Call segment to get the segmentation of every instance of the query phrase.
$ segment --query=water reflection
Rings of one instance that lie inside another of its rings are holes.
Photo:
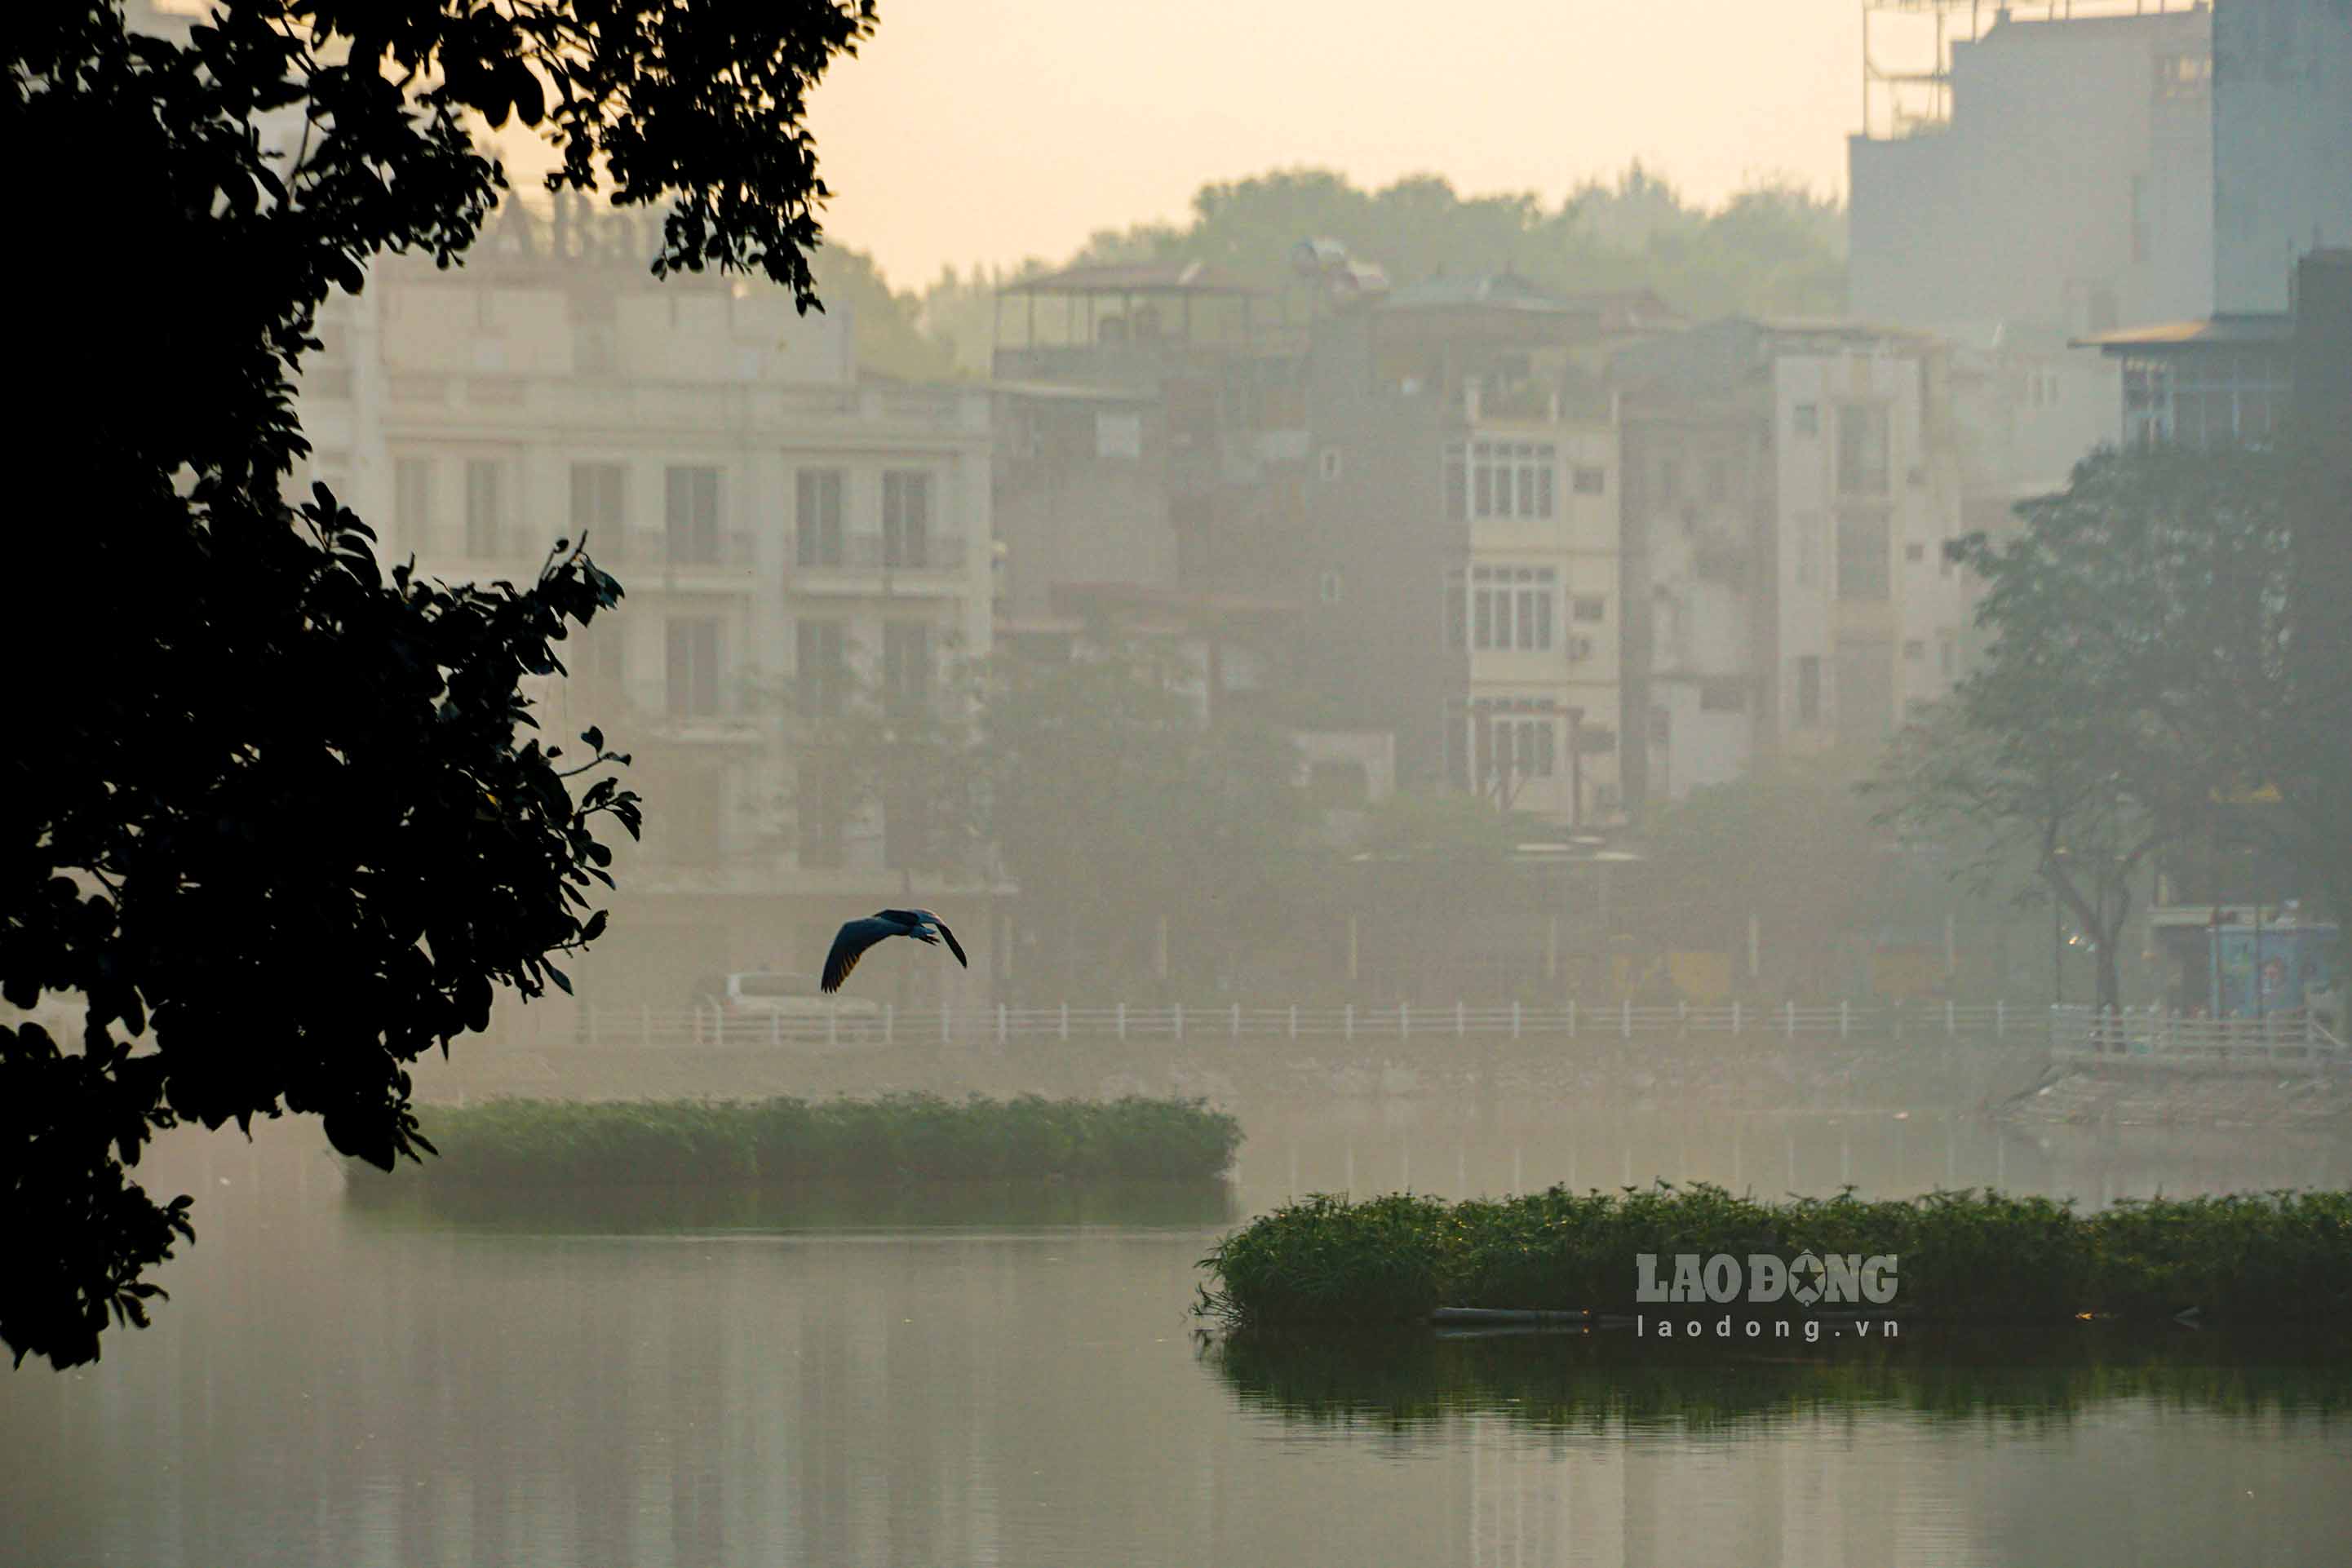
[[[2072,1331],[2024,1333],[1913,1331],[1894,1342],[1843,1340],[1753,1346],[1641,1340],[1630,1331],[1543,1334],[1387,1335],[1333,1339],[1251,1334],[1203,1340],[1202,1356],[1244,1407],[1298,1422],[1412,1431],[1477,1415],[1496,1416],[1532,1431],[1664,1430],[1717,1434],[1853,1410],[1897,1411],[1935,1422],[2000,1420],[2029,1426],[2070,1420],[2105,1405],[2135,1400],[2237,1416],[2289,1412],[2336,1419],[2352,1405],[2352,1337],[2226,1336],[2184,1330],[2133,1333],[2086,1325]]]
[[[2352,1463],[2340,1346],[2303,1354],[2187,1337],[2139,1345],[2082,1337],[2053,1357],[2005,1342],[1720,1358],[1705,1341],[1665,1356],[1592,1342],[1410,1339],[1381,1346],[1197,1344],[1187,1310],[1209,1239],[1294,1188],[1503,1190],[1583,1174],[1720,1178],[1795,1148],[1801,1186],[1903,1193],[2002,1168],[2021,1191],[2264,1186],[2343,1168],[2342,1146],[2137,1147],[2116,1140],[2040,1142],[1964,1120],[1593,1118],[1528,1109],[1483,1127],[1433,1103],[1414,1112],[1252,1118],[1234,1190],[896,1193],[875,1198],[607,1194],[556,1213],[460,1214],[351,1205],[309,1126],[182,1142],[152,1172],[164,1191],[199,1191],[199,1243],[168,1268],[155,1329],[113,1338],[98,1367],[0,1376],[1,1562],[39,1564],[732,1568],[732,1564],[1299,1564],[1303,1568],[1557,1564],[2336,1564],[2352,1532]]]
[[[433,1230],[448,1226],[544,1235],[632,1235],[693,1232],[917,1231],[997,1228],[1115,1227],[1192,1230],[1233,1223],[1242,1217],[1237,1193],[1225,1179],[1086,1183],[1025,1182],[908,1184],[877,1188],[855,1184],[808,1184],[788,1188],[614,1187],[559,1192],[527,1188],[503,1192],[404,1183],[370,1180],[347,1189],[358,1222],[380,1229]]]

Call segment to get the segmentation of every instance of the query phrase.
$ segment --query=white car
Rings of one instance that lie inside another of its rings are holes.
[[[882,1022],[882,1006],[867,997],[825,996],[815,975],[762,970],[709,976],[697,982],[694,999],[698,1007],[717,1009],[725,1036],[741,1034],[751,1039],[777,1037],[797,1039],[869,1038],[879,1035]]]

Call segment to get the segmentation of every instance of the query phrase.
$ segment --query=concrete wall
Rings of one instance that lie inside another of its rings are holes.
[[[997,400],[996,529],[1007,551],[999,592],[1003,610],[1015,618],[1045,615],[1056,584],[1115,583],[1165,589],[1177,587],[1177,541],[1171,520],[1164,425],[1157,405],[1143,402],[1112,403],[1082,398],[1001,395]],[[1123,442],[1129,433],[1137,439],[1131,453]]]
[[[1319,468],[1307,483],[1305,559],[1317,585],[1306,603],[1299,676],[1307,689],[1330,700],[1334,725],[1393,731],[1397,737],[1397,775],[1400,787],[1430,786],[1444,777],[1445,703],[1467,687],[1467,657],[1445,647],[1443,597],[1447,570],[1466,561],[1467,528],[1445,519],[1441,447],[1447,426],[1438,388],[1405,397],[1375,389],[1364,320],[1334,322],[1318,335],[1310,371],[1307,413],[1312,449],[1339,448],[1338,470],[1327,479]],[[1327,598],[1319,581],[1325,573],[1336,574],[1338,593]]]
[[[2352,245],[2352,9],[2338,0],[2225,0],[2215,23],[2216,310],[2225,313],[2284,310],[2288,302],[2287,279],[2298,257],[2313,248]]]
[[[1948,124],[1896,140],[1851,139],[1850,312],[1861,319],[1921,327],[1963,321],[2067,321],[2083,314],[2093,292],[2108,290],[2118,323],[2202,315],[2211,296],[2211,112],[2199,72],[2210,47],[2210,17],[2202,12],[2156,16],[2002,22],[1951,50],[1953,113]],[[2168,61],[2200,61],[2167,85]]]

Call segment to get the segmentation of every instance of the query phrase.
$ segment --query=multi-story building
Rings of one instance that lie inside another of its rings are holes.
[[[1594,363],[1602,345],[1664,324],[1664,311],[1647,295],[1566,300],[1507,274],[1439,276],[1318,321],[1307,373],[1309,459],[1301,585],[1307,602],[1301,669],[1340,728],[1393,731],[1399,782],[1469,788],[1564,826],[1587,826],[1618,816],[1619,475],[1617,426]]]
[[[1032,615],[1059,584],[1117,582],[1205,593],[1264,593],[1268,581],[1289,577],[1306,474],[1300,333],[1289,318],[1287,300],[1237,277],[1195,263],[1086,266],[1014,284],[999,297],[992,365],[1012,415],[1005,445],[1008,569],[1015,607]],[[1054,388],[1066,397],[1083,390],[1093,401],[1081,411],[1048,403]]]
[[[2201,311],[2213,290],[2213,14],[2201,0],[2078,0],[2047,15],[1958,0],[1876,0],[1865,8],[1864,89],[1869,116],[1851,142],[1851,314],[1862,319],[1937,328],[1957,322],[2021,321],[2067,325],[2078,332]]]
[[[994,445],[992,512],[997,552],[997,614],[1011,626],[1032,625],[1051,615],[1056,590],[1072,584],[1120,584],[1169,591],[1177,585],[1178,545],[1168,486],[1169,448],[1163,405],[1152,391],[1072,383],[992,383]]]
[[[1875,743],[1918,705],[1944,694],[1959,673],[1967,595],[1942,548],[1960,529],[1959,473],[1943,348],[1927,336],[1846,325],[1730,320],[1628,347],[1615,358],[1624,466],[1624,730],[1647,740],[1624,756],[1626,788],[1636,804],[1730,780],[1759,758]]]
[[[1963,0],[1874,0],[1864,8],[1864,128],[1851,140],[1851,315],[1933,331],[1952,344],[1951,381],[1968,525],[1997,531],[2010,526],[2016,501],[2063,488],[2075,461],[2118,436],[2115,366],[2070,340],[2126,321],[2202,310],[2213,279],[2213,16],[2201,0],[2081,0],[2062,9],[1979,5]]]
[[[2299,256],[2352,245],[2352,8],[2319,0],[2230,0],[2216,15],[2213,71],[2215,291],[2175,321],[2155,314],[2136,318],[2146,324],[2089,334],[2081,344],[2120,361],[2122,436],[2127,443],[2258,441],[2272,437],[2288,409],[2296,326],[2291,291]]]
[[[2216,9],[2213,32],[2215,285],[2210,308],[2222,315],[2284,311],[2296,259],[2310,250],[2352,247],[2352,8],[2338,0],[2225,0]],[[2165,312],[2152,310],[2131,320],[2160,320]],[[2201,300],[2177,315],[2202,310]]]
[[[563,648],[571,678],[547,695],[551,737],[600,723],[647,805],[646,844],[622,849],[614,940],[600,944],[579,978],[598,998],[682,1006],[694,976],[737,968],[814,969],[840,919],[903,900],[919,822],[845,797],[820,744],[825,710],[870,688],[893,700],[945,701],[947,661],[986,652],[991,639],[991,415],[985,394],[866,384],[856,374],[846,312],[797,316],[781,289],[724,279],[648,277],[653,233],[635,221],[562,203],[547,214],[508,206],[460,270],[389,262],[322,323],[327,351],[307,369],[303,412],[318,473],[378,525],[386,554],[445,580],[528,580],[560,538],[581,540],[626,591],[619,611]],[[989,929],[984,883],[976,873],[956,887],[921,889],[921,900],[977,933]],[[904,964],[916,1000],[945,978],[935,965]]]

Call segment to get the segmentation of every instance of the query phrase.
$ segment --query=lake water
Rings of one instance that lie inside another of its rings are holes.
[[[2334,1347],[2231,1343],[2198,1334],[1737,1348],[1635,1343],[1623,1335],[1268,1345],[1203,1341],[1188,1311],[1206,1244],[1247,1213],[1304,1190],[1500,1192],[1517,1185],[1702,1178],[1777,1192],[1895,1194],[1986,1182],[2102,1201],[2138,1193],[2352,1184],[2345,1146],[2189,1133],[2041,1141],[1933,1114],[1795,1117],[1501,1115],[1425,1105],[1256,1120],[1231,1189],[711,1205],[683,1218],[636,1201],[524,1217],[350,1208],[310,1126],[178,1145],[166,1163],[199,1198],[199,1243],[170,1268],[155,1329],[110,1334],[102,1363],[61,1376],[30,1366],[0,1380],[6,1562],[45,1564],[1305,1564],[2343,1563],[2352,1541],[2352,1367]]]

